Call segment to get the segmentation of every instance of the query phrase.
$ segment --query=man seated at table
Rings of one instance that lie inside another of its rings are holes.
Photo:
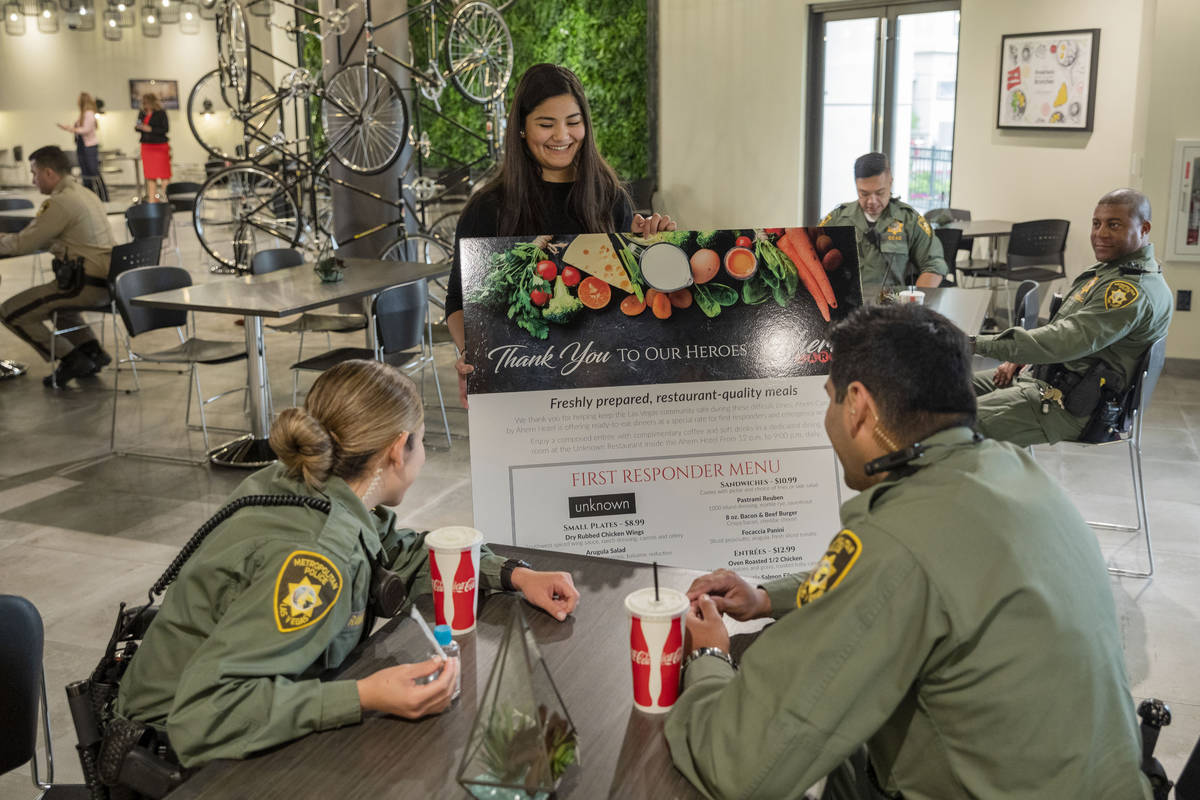
[[[832,357],[825,428],[851,488],[860,491],[840,508],[842,528],[812,571],[757,584],[725,569],[697,578],[690,587],[682,694],[667,719],[665,731],[676,766],[710,797],[797,798],[826,775],[825,798],[1035,797],[1096,800],[1151,797],[1139,769],[1140,745],[1110,585],[1095,537],[1067,497],[1022,449],[976,435],[968,340],[948,319],[921,305],[865,306],[831,331]],[[738,670],[727,658],[730,643],[721,612],[739,620],[776,617],[749,647]]]
[[[869,153],[857,158],[853,166],[858,201],[840,204],[821,220],[820,225],[853,225],[859,234],[859,267],[864,299],[872,302],[884,290],[894,290],[905,287],[907,267],[911,261],[918,272],[915,283],[919,287],[937,287],[948,272],[941,245],[926,220],[916,209],[892,196],[892,177],[887,156],[881,153]]]
[[[63,310],[71,307],[101,305],[110,301],[107,280],[111,250],[115,243],[100,199],[70,176],[70,164],[62,150],[56,146],[45,146],[30,154],[33,183],[47,198],[30,224],[17,233],[0,234],[0,257],[22,255],[48,249],[56,259],[83,258],[84,276],[64,289],[54,281],[19,292],[0,305],[0,321],[41,355],[46,362],[51,360],[52,327],[47,324],[58,310],[59,329],[76,328],[61,336],[54,349],[60,360],[54,375],[44,377],[44,384],[62,387],[68,380],[95,374],[111,360],[79,313]]]
[[[990,437],[1023,445],[1078,439],[1106,393],[1114,395],[1129,386],[1139,360],[1152,343],[1166,334],[1172,314],[1172,298],[1149,240],[1151,209],[1147,196],[1133,189],[1117,189],[1099,199],[1092,221],[1091,243],[1097,262],[1078,276],[1051,322],[1029,331],[1015,326],[995,335],[976,337],[975,352],[1005,361],[997,369],[977,373],[973,384],[978,398],[979,430]],[[1031,374],[1023,374],[1024,365],[1037,365]]]

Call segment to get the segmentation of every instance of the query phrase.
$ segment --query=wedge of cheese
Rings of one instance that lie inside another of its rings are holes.
[[[1068,95],[1067,91],[1067,87],[1065,83],[1062,83],[1059,89],[1053,104],[1056,107],[1066,104]]]
[[[564,263],[576,267],[580,271],[598,278],[616,288],[628,293],[633,293],[633,286],[614,248],[608,234],[583,234],[576,237],[568,247],[562,258]]]

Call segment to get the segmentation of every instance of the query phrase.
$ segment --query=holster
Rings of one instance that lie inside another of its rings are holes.
[[[1097,360],[1082,374],[1070,372],[1058,364],[1044,365],[1035,370],[1034,376],[1050,384],[1062,392],[1062,405],[1067,412],[1078,417],[1090,417],[1101,408],[1103,401],[1119,398],[1122,391],[1123,377],[1120,372],[1109,367],[1105,362]]]
[[[79,293],[85,284],[86,275],[84,267],[84,261],[81,256],[73,259],[67,258],[62,259],[56,258],[52,260],[52,267],[55,277],[57,286],[60,290],[71,293]]]
[[[147,797],[161,798],[183,783],[186,774],[174,758],[164,736],[147,725],[115,716],[108,724],[100,751],[98,762],[98,771],[101,782],[110,787],[122,786],[130,788]]]

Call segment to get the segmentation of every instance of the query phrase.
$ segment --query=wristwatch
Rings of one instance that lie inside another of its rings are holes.
[[[511,581],[512,574],[515,569],[520,567],[532,569],[532,565],[526,561],[518,559],[507,559],[502,566],[500,572],[500,583],[502,588],[506,591],[514,591],[516,588]]]
[[[694,650],[684,659],[681,669],[681,677],[686,671],[689,665],[694,661],[705,656],[714,656],[723,660],[736,670],[737,665],[733,658],[721,648],[715,647],[702,647]]]

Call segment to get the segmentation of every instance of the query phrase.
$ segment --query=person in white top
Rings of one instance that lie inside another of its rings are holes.
[[[99,164],[97,131],[98,125],[96,100],[88,93],[82,91],[78,99],[79,115],[73,124],[66,125],[59,123],[58,127],[74,134],[78,162],[81,172],[82,182],[96,193],[103,202],[109,199],[107,189],[100,174]]]

